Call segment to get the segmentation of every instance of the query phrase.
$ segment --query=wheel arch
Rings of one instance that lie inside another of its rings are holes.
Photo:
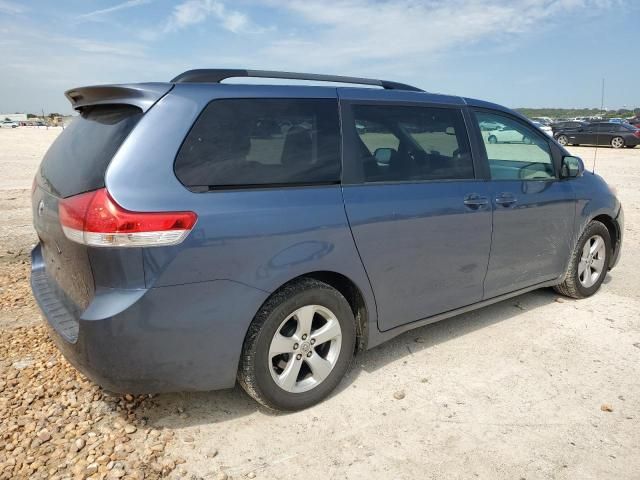
[[[311,278],[327,284],[339,291],[345,298],[351,307],[356,323],[356,352],[360,352],[367,349],[369,330],[370,312],[375,306],[368,306],[363,292],[354,281],[345,275],[334,271],[320,270],[301,274],[287,281],[274,290],[265,301],[263,305],[274,295],[286,286],[306,278]]]
[[[615,221],[612,217],[607,214],[601,214],[594,217],[591,221],[598,221],[605,225],[610,235],[611,241],[612,253],[609,264],[610,262],[609,268],[611,267],[611,263],[618,253],[616,249],[619,248],[619,244],[620,232],[618,231],[618,227]]]

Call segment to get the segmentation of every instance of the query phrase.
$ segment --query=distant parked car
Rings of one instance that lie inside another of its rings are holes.
[[[546,126],[550,126],[553,122],[553,120],[551,118],[547,117],[533,117],[530,119],[534,122],[538,122]]]
[[[583,124],[578,127],[573,127],[554,129],[554,138],[562,145],[610,145],[614,148],[633,148],[640,144],[640,130],[628,124],[621,124],[609,122],[595,122],[597,123]]]
[[[582,122],[566,120],[564,121],[557,121],[551,125],[553,136],[556,140],[560,133],[566,133],[579,130],[585,128],[589,126],[589,122]]]
[[[482,131],[482,136],[484,140],[490,144],[507,143],[531,143],[531,139],[524,135],[519,131],[510,126],[497,122],[490,124],[494,127],[488,130]],[[485,128],[489,126],[489,124],[485,123]],[[482,130],[482,124],[480,129]]]
[[[546,134],[550,136],[553,136],[553,131],[551,127],[550,126],[543,123],[536,121],[531,122],[542,131]]]
[[[0,128],[16,128],[18,127],[18,123],[17,122],[9,121],[2,121],[4,122],[0,122]]]

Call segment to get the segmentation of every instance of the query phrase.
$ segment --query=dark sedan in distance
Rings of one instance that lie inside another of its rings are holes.
[[[581,122],[562,122],[553,125],[553,136],[562,146],[571,145],[609,145],[614,148],[633,148],[640,144],[640,129],[628,124],[624,124],[608,122],[585,123]]]

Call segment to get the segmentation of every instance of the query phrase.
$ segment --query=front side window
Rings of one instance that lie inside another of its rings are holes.
[[[506,116],[485,112],[476,112],[476,118],[480,128],[488,159],[492,179],[503,180],[535,180],[555,178],[555,173],[549,145],[546,139],[534,129]],[[485,127],[491,125],[490,130]]]
[[[472,179],[474,175],[471,153],[462,114],[459,110],[439,108],[385,105],[353,105],[354,126],[357,144],[356,148],[358,160],[361,164],[365,182],[409,181]]]
[[[175,164],[176,175],[184,185],[195,191],[213,190],[217,188],[247,186],[328,183],[338,182],[340,177],[339,128],[337,101],[329,99],[222,99],[211,102],[196,121],[178,153]]]

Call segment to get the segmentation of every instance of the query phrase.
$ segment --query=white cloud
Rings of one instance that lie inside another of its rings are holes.
[[[616,4],[618,0],[430,0],[420,2],[413,0],[339,0],[329,3],[322,0],[294,0],[276,3],[272,0],[272,8],[285,9],[302,19],[308,28],[276,40],[264,49],[265,56],[275,62],[285,62],[344,71],[345,67],[354,66],[358,69],[376,67],[375,62],[384,62],[385,67],[400,60],[407,72],[426,64],[427,60],[457,47],[485,42],[493,47],[501,42],[507,44],[513,42],[514,34],[545,28],[546,23],[563,19],[574,11],[593,11]]]
[[[173,32],[184,28],[188,26],[203,22],[210,17],[216,18],[225,29],[234,33],[246,32],[252,29],[251,23],[245,14],[235,10],[228,9],[223,3],[216,0],[188,0],[175,7],[164,28],[164,32]]]
[[[0,0],[0,12],[10,14],[17,14],[22,13],[27,10],[21,5],[15,2],[7,0]]]
[[[131,8],[145,4],[150,3],[151,0],[128,0],[110,7],[93,11],[79,16],[78,19],[94,19],[101,16],[117,11]]]

